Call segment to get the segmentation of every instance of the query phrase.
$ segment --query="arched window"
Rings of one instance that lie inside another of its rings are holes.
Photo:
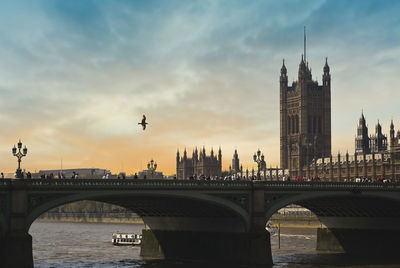
[[[318,117],[318,133],[322,133],[322,132],[321,117]]]
[[[292,116],[291,119],[291,125],[292,123],[291,128],[292,134],[296,133],[295,132],[295,116]]]
[[[292,117],[288,116],[287,121],[288,125],[287,126],[287,133],[290,134],[291,134],[291,118]]]
[[[308,133],[312,133],[312,116],[308,116],[308,123],[307,121],[308,127]]]
[[[296,133],[296,116],[292,116],[292,132],[293,134]]]
[[[296,133],[299,133],[299,117],[300,116],[296,115]]]
[[[316,128],[317,126],[316,125],[317,121],[316,123],[316,118],[314,115],[313,120],[313,133],[316,133]]]

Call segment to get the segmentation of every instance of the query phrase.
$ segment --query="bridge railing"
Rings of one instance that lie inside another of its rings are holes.
[[[294,181],[257,181],[254,183],[263,185],[267,189],[289,189],[297,190],[301,189],[319,190],[347,190],[351,189],[354,190],[389,190],[391,191],[396,190],[400,190],[400,184],[396,183],[379,183],[363,182],[365,183],[357,182],[312,182],[304,181],[300,182]]]
[[[225,188],[238,189],[247,189],[252,187],[251,181],[217,181],[195,180],[143,180],[121,179],[87,179],[81,178],[83,179],[8,179],[0,180],[0,187],[19,186],[29,188],[43,188],[50,187],[54,188],[77,187],[81,187],[85,188],[89,187],[114,188],[161,188],[163,189],[168,188],[197,188],[195,189],[204,188]]]
[[[120,189],[122,188],[141,189],[145,188],[172,189],[186,189],[190,188],[197,189],[249,189],[254,186],[263,187],[267,190],[276,190],[280,189],[291,190],[313,190],[318,191],[343,190],[348,191],[349,189],[354,190],[400,190],[400,184],[398,183],[342,182],[312,182],[304,181],[300,182],[292,181],[228,181],[218,180],[214,181],[200,180],[156,180],[110,179],[83,179],[0,179],[0,189],[4,189],[10,187],[41,188],[64,188],[68,187],[77,188],[105,188],[109,189],[116,188]]]

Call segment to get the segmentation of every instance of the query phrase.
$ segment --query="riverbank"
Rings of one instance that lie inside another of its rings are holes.
[[[325,224],[324,226],[315,215],[288,215],[274,214],[269,221],[272,226],[276,227],[280,226],[282,228],[301,228],[303,229],[310,228],[314,229],[319,228],[325,228]]]
[[[144,224],[142,218],[133,213],[60,213],[48,212],[50,213],[45,213],[38,218],[37,221],[44,222],[57,222],[80,223],[102,223],[125,224]],[[270,222],[273,226],[277,227],[280,225],[281,228],[319,228],[324,227],[315,215],[284,215],[276,214],[271,217]]]
[[[56,222],[77,223],[102,223],[125,224],[144,224],[142,218],[132,213],[45,213],[39,217],[36,221],[43,222]]]

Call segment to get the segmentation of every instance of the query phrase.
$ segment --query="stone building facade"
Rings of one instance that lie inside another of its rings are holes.
[[[288,86],[287,70],[284,61],[281,69],[280,82],[280,159],[281,169],[288,169],[290,177],[317,177],[328,180],[341,181],[345,179],[370,178],[374,180],[378,178],[400,179],[400,130],[395,136],[393,123],[391,124],[390,137],[390,145],[388,147],[387,136],[382,133],[382,127],[378,120],[374,135],[368,136],[368,129],[363,112],[359,121],[355,143],[355,152],[353,156],[348,154],[332,156],[331,151],[331,83],[330,68],[326,60],[323,68],[322,85],[312,79],[312,74],[307,62],[302,56],[298,72],[298,80]]]
[[[387,151],[387,136],[382,133],[382,128],[378,120],[375,130],[375,135],[368,136],[368,129],[365,118],[363,112],[359,120],[359,124],[357,130],[357,134],[355,140],[355,153],[360,154],[370,154],[371,152],[380,153]]]
[[[311,71],[306,60],[302,57],[298,72],[298,80],[294,82],[289,86],[286,66],[284,61],[281,69],[280,82],[280,161],[281,169],[289,169],[289,176],[304,176],[302,167],[309,165],[314,158],[321,158],[331,156],[331,83],[330,68],[326,59],[323,69],[322,86],[313,80]]]
[[[356,151],[354,155],[347,154],[320,158],[315,160],[309,165],[303,168],[303,173],[307,178],[318,177],[324,180],[337,181],[342,181],[346,179],[367,178],[374,181],[378,179],[389,179],[396,181],[400,181],[400,131],[395,135],[394,125],[391,121],[390,130],[390,144],[389,148],[383,149],[384,147],[379,145],[383,144],[386,136],[382,134],[382,128],[378,122],[375,136],[371,136],[376,140],[368,144],[360,143],[360,139],[356,139]],[[366,123],[363,114],[360,119],[360,122]],[[356,132],[360,134],[360,124]],[[372,149],[368,146],[375,145]]]
[[[177,152],[176,161],[176,173],[177,179],[188,179],[192,176],[198,176],[203,175],[209,177],[221,176],[222,170],[222,153],[220,147],[218,151],[218,155],[214,155],[213,149],[212,148],[209,156],[205,155],[207,154],[204,146],[200,153],[196,147],[192,154],[192,158],[188,158],[187,155],[186,149],[185,149],[182,157],[180,157],[179,149]]]

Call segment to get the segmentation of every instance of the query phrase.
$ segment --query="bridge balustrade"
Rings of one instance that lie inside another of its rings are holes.
[[[139,180],[103,179],[32,179],[28,180],[14,179],[6,179],[0,180],[0,188],[7,188],[12,186],[21,185],[30,189],[35,188],[44,188],[49,187],[53,188],[76,187],[107,187],[111,188],[115,187],[120,188],[126,187],[131,188],[170,188],[197,188],[195,189],[204,188],[227,188],[248,189],[255,185],[261,185],[268,189],[303,189],[324,190],[340,189],[347,190],[351,188],[363,190],[400,190],[400,184],[396,183],[347,182],[321,182],[303,181],[299,182],[295,181],[216,181],[194,180]]]
[[[262,182],[255,182],[258,183],[263,184],[266,189],[287,189],[300,190],[298,189],[307,190],[307,189],[314,190],[327,190],[327,191],[344,189],[343,190],[355,189],[364,190],[389,190],[391,191],[396,190],[400,190],[400,185],[396,183],[377,183],[363,182],[365,183],[357,182],[311,182],[305,181],[299,182],[293,181],[295,182],[285,181],[264,181]]]
[[[157,189],[161,188],[166,189],[177,189],[181,188],[184,189],[193,188],[197,189],[202,188],[220,188],[227,189],[225,188],[240,189],[251,189],[251,181],[201,181],[179,180],[139,180],[103,179],[33,179],[27,180],[5,179],[0,181],[0,187],[6,188],[14,185],[23,186],[28,189],[39,188],[45,188],[49,187],[54,188],[80,187],[84,188],[91,187],[124,188],[134,188],[141,189],[146,188]]]

